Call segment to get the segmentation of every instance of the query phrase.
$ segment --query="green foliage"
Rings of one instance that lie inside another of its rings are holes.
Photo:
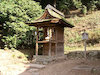
[[[65,37],[66,41],[65,39],[65,45],[75,43],[81,42],[82,39],[80,38],[82,38],[80,34],[78,33],[80,32],[74,31],[76,32],[71,32],[70,29],[65,29],[66,34],[65,32]]]
[[[76,43],[81,41],[81,36],[77,33],[76,33],[73,38],[69,38],[69,43]]]
[[[69,14],[69,11],[73,9],[78,9],[82,8],[81,12],[84,14],[88,13],[87,12],[87,9],[91,11],[91,12],[95,10],[97,7],[97,5],[100,10],[99,6],[100,8],[100,0],[57,0],[57,8],[63,12]]]
[[[81,0],[60,0],[62,1],[58,1],[58,7],[57,5],[58,9],[59,9],[65,13],[69,14],[69,10],[72,9],[79,9],[82,5],[82,4]]]
[[[54,5],[55,1],[56,1],[57,9],[58,9],[65,13],[65,14],[69,14],[70,12],[69,11],[73,9],[76,10],[74,9],[78,9],[82,8],[82,7],[83,5],[87,7],[87,9],[91,11],[91,12],[98,8],[99,10],[100,8],[100,0],[35,0],[35,1],[40,2],[43,8],[45,8],[47,4],[49,4]],[[82,9],[82,10],[83,10],[84,9]],[[84,12],[83,11],[83,13],[84,13]]]
[[[3,23],[4,27],[4,33],[5,31],[4,35],[4,39],[1,40],[8,46],[6,47],[14,48],[12,47],[17,48],[20,44],[24,43],[22,44],[28,44],[24,42],[26,42],[26,38],[30,37],[26,35],[29,34],[31,32],[32,34],[32,30],[34,33],[35,29],[34,27],[30,27],[24,23],[26,22],[34,20],[40,16],[42,14],[43,10],[42,11],[41,6],[38,5],[40,4],[32,0],[11,0],[7,1],[9,0],[5,1],[7,0],[3,1],[0,3],[0,22]],[[33,36],[31,33],[30,36]],[[33,41],[33,40],[34,39],[30,40]],[[34,42],[30,43],[33,44],[33,43]]]
[[[72,0],[73,2],[73,7],[78,8],[78,9],[81,8],[82,4],[81,0]]]
[[[97,1],[93,0],[88,3],[88,8],[91,12],[95,10],[97,8],[96,5]]]
[[[71,1],[69,0],[60,0],[62,1],[58,1],[58,6],[57,6],[62,12],[66,13],[66,11],[69,15],[70,11],[69,13],[69,8],[71,5]]]
[[[84,5],[83,4],[81,11],[82,14],[86,15],[87,13],[87,7]]]
[[[97,0],[97,1],[96,5],[99,10],[100,8],[100,0]]]

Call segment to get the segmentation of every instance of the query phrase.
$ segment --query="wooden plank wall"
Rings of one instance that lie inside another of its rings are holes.
[[[57,56],[65,55],[64,54],[64,27],[57,27]]]
[[[52,56],[57,55],[58,56],[64,55],[64,27],[57,27],[55,28],[55,35],[53,37],[55,37],[55,39],[56,40],[55,43],[51,43],[51,45],[50,45],[50,43],[45,43],[45,44],[43,44],[43,55],[50,55],[49,53],[51,53]],[[49,51],[51,49],[51,51]],[[46,35],[45,35],[46,36]],[[51,46],[51,47],[50,47]]]

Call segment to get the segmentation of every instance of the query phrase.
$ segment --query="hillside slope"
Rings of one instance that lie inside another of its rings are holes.
[[[87,42],[88,46],[99,46],[100,42],[100,11],[95,11],[97,12],[93,12],[92,14],[89,14],[85,16],[81,17],[75,16],[71,18],[68,18],[67,20],[73,23],[75,27],[71,29],[65,28],[65,48],[66,46],[69,47],[81,47],[83,45],[82,42],[82,35],[84,28],[89,35],[89,38]]]

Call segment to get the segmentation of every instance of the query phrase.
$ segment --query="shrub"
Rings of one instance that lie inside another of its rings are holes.
[[[87,14],[87,7],[84,5],[82,5],[81,13],[85,15]]]
[[[98,10],[99,9],[100,11],[100,0],[97,0],[96,6]]]
[[[93,0],[88,3],[88,8],[91,12],[95,10],[97,8],[96,5],[97,1]]]
[[[58,8],[62,9],[60,10],[71,9],[76,8],[77,9],[81,7],[82,5],[82,4],[81,0],[62,0],[58,1]]]
[[[25,42],[29,36],[27,36],[27,34],[33,31],[34,33],[35,29],[34,27],[30,27],[24,23],[27,22],[34,20],[40,16],[42,14],[43,10],[42,10],[40,5],[38,5],[40,4],[32,0],[11,0],[7,1],[9,0],[5,1],[5,0],[1,2],[0,5],[0,21],[3,25],[4,29],[4,36],[2,40],[7,46],[7,47],[12,48],[17,48],[20,44],[24,43],[22,44],[28,44],[26,43]],[[30,36],[33,36],[31,33]],[[33,40],[34,39],[30,40],[33,41]]]
[[[65,13],[70,14],[69,9],[71,5],[71,1],[69,0],[60,0],[62,1],[58,1],[58,6],[57,4],[58,9],[61,9],[59,10]]]
[[[77,8],[77,9],[81,8],[82,4],[81,0],[73,0],[73,7]]]

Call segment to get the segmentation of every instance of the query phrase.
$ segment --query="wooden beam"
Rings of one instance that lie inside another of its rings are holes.
[[[38,41],[38,43],[49,43],[50,41],[48,40],[44,40],[42,41]],[[51,40],[51,41],[51,43],[56,43],[55,40]]]
[[[38,56],[38,35],[39,37],[38,32],[38,28],[37,26],[37,30],[36,33],[37,31],[36,40],[36,56]]]
[[[56,27],[54,26],[58,24],[50,23],[32,23],[27,25],[31,26],[40,27]],[[37,26],[37,25],[38,25],[39,26]]]
[[[38,43],[48,43],[50,41],[46,40],[42,40],[44,41],[38,41]]]
[[[49,28],[49,35],[50,39],[49,44],[49,56],[51,56],[51,40],[52,34],[52,30],[53,29]]]

